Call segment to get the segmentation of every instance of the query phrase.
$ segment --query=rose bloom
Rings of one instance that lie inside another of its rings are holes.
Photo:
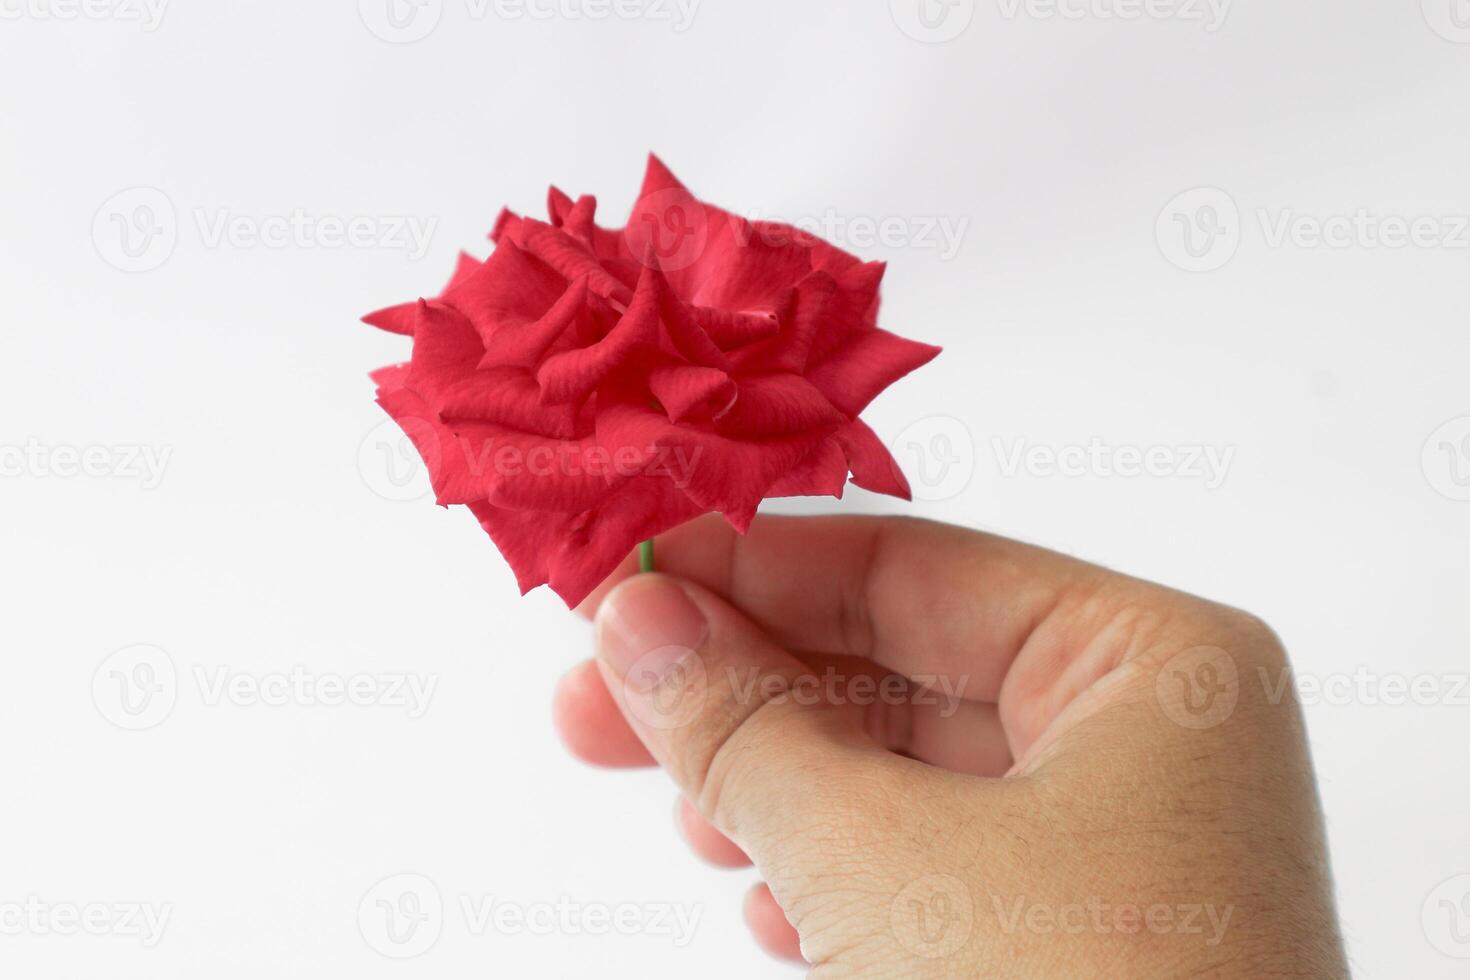
[[[549,192],[549,223],[503,211],[491,235],[496,248],[484,263],[463,255],[448,287],[439,297],[384,309],[363,318],[374,326],[414,338],[410,361],[374,372],[379,404],[399,423],[425,460],[439,504],[468,506],[512,567],[523,592],[547,582],[570,606],[579,603],[639,542],[712,510],[744,533],[763,498],[802,495],[841,495],[848,478],[868,490],[908,498],[910,490],[894,459],[858,414],[889,384],[938,355],[938,348],[901,338],[876,327],[883,263],[868,263],[788,225],[750,221],[699,201],[655,158],[626,228],[609,231],[594,224],[596,199]]]

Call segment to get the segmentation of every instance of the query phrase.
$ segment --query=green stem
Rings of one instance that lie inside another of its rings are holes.
[[[654,550],[654,543],[653,539],[649,539],[642,542],[639,547],[640,571],[645,573],[655,571]]]

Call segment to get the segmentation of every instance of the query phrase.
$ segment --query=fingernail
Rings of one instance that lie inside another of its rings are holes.
[[[675,581],[659,574],[640,574],[622,584],[606,597],[598,611],[596,622],[597,653],[632,691],[646,692],[654,689],[669,671],[692,656],[708,636],[708,625],[699,609]]]

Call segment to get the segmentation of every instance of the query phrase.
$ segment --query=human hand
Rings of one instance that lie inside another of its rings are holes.
[[[657,576],[622,569],[583,606],[596,617],[597,657],[567,675],[556,696],[557,726],[576,755],[601,766],[662,765],[683,791],[679,822],[694,851],[719,866],[755,864],[766,881],[747,901],[746,917],[759,943],[774,954],[811,963],[813,977],[1130,976],[1346,976],[1310,759],[1281,644],[1250,615],[1033,547],[954,527],[906,519],[761,517],[743,539],[716,518],[697,521],[660,537]]]

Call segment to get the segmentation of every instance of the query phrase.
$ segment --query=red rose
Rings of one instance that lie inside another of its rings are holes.
[[[594,225],[595,199],[550,192],[548,223],[503,212],[491,236],[497,247],[483,264],[464,255],[442,296],[371,313],[366,323],[414,338],[411,361],[374,372],[379,403],[398,421],[424,458],[440,505],[467,504],[511,565],[523,592],[547,582],[570,606],[579,603],[638,543],[708,511],[719,511],[742,533],[765,497],[841,494],[849,473],[858,486],[908,499],[908,486],[895,461],[858,415],[886,386],[937,355],[937,348],[900,338],[875,326],[883,264],[865,262],[789,226],[747,220],[696,200],[656,158],[652,158],[628,227],[614,232]]]

